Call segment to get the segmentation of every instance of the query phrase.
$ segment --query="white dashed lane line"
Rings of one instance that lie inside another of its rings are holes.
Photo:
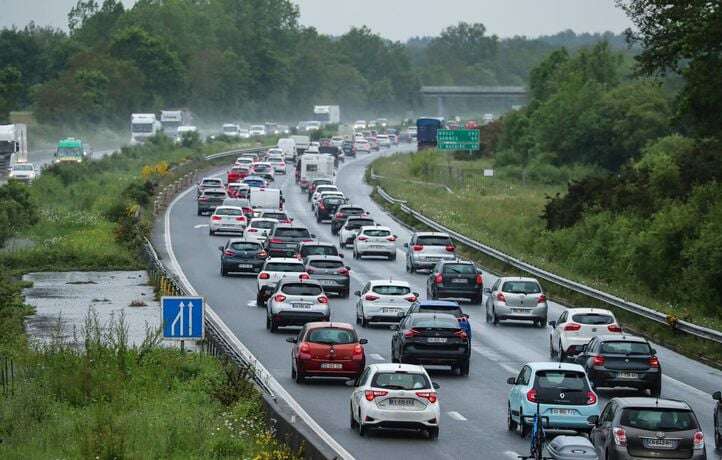
[[[467,421],[467,417],[466,419],[461,413],[455,411],[451,411],[446,414],[450,415],[448,416],[458,421]]]
[[[370,353],[370,358],[371,357],[376,360],[383,361],[385,361],[385,358],[379,354],[375,353],[371,354]]]

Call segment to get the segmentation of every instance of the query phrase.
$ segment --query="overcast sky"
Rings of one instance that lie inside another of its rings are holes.
[[[292,0],[300,6],[301,23],[318,28],[319,32],[337,35],[343,34],[352,26],[366,25],[383,36],[395,40],[405,40],[412,36],[437,35],[445,27],[460,21],[484,23],[490,33],[505,37],[516,35],[536,36],[555,33],[569,28],[577,32],[601,32],[609,30],[618,33],[631,25],[623,12],[614,6],[614,0],[361,0]],[[15,25],[22,27],[31,20],[40,25],[49,25],[66,28],[67,12],[78,0],[0,0],[0,28]],[[131,5],[135,0],[122,0],[127,5]]]

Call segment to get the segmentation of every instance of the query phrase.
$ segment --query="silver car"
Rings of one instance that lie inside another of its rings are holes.
[[[310,255],[305,258],[305,270],[311,277],[319,282],[327,293],[335,293],[345,298],[349,297],[350,285],[350,267],[346,266],[342,258],[338,256],[328,255]]]
[[[267,303],[267,309],[266,328],[272,332],[276,331],[278,327],[293,326],[301,326],[309,322],[322,321],[330,321],[330,310],[328,298],[324,292],[320,283],[316,280],[285,278],[278,282]]]
[[[483,290],[487,297],[485,305],[486,309],[486,321],[497,325],[499,320],[524,320],[531,321],[539,327],[545,327],[547,323],[547,316],[548,306],[546,298],[538,281],[534,278],[512,277],[504,277],[496,280],[493,286]]]
[[[432,269],[439,260],[454,260],[458,258],[455,252],[456,248],[448,234],[437,232],[416,232],[412,234],[409,244],[405,242],[404,247],[406,251],[406,270],[411,273],[419,269]]]
[[[248,221],[241,207],[227,206],[218,206],[210,217],[209,226],[209,234],[214,235],[217,233],[243,233]]]

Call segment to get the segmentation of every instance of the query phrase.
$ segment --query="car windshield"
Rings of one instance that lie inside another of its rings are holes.
[[[408,295],[411,291],[410,287],[405,286],[387,285],[377,285],[372,288],[372,291],[378,294],[385,295]]]
[[[216,209],[214,214],[218,215],[237,216],[243,215],[242,209],[226,208],[220,208]]]
[[[303,272],[304,268],[303,264],[297,263],[289,263],[273,262],[269,262],[264,266],[264,271],[279,272]]]
[[[531,281],[506,281],[502,287],[502,291],[507,293],[522,294],[532,294],[541,293],[541,289],[539,285],[535,282]]]
[[[606,314],[590,313],[585,313],[583,314],[576,314],[572,315],[572,321],[582,324],[595,325],[605,325],[614,323],[614,318],[611,316]]]
[[[13,170],[20,171],[33,171],[33,165],[29,164],[17,164],[13,166]]]
[[[372,380],[371,386],[377,388],[407,390],[416,390],[429,389],[431,385],[427,376],[423,374],[398,371],[399,372],[379,372],[375,374]]]
[[[446,273],[469,274],[475,274],[476,270],[475,266],[471,264],[443,264],[443,272]]]
[[[568,391],[573,390],[583,391],[587,389],[586,377],[583,372],[572,371],[555,369],[556,370],[542,370],[536,372],[536,376],[535,387],[542,389],[551,389],[558,390],[563,389]]]
[[[302,256],[317,255],[338,255],[337,249],[333,246],[304,246],[302,250]]]
[[[286,284],[282,287],[281,291],[286,294],[291,295],[307,296],[311,296],[320,295],[322,292],[322,288],[318,285],[314,284],[302,283],[294,283],[290,284]]]
[[[453,315],[456,317],[462,316],[462,311],[460,307],[445,307],[426,305],[421,305],[417,308],[419,312],[428,313],[445,313]]]
[[[319,328],[311,330],[306,337],[306,341],[314,343],[339,345],[356,343],[358,340],[354,331],[349,329],[333,328]]]
[[[217,187],[222,186],[222,181],[218,179],[204,179],[201,184],[202,186],[207,187]]]
[[[652,408],[627,408],[622,411],[620,423],[623,426],[652,431],[684,431],[697,429],[697,423],[691,411],[678,409]]]
[[[388,230],[380,229],[368,229],[364,231],[364,235],[370,236],[373,237],[384,237],[392,235],[390,234],[392,233]]]
[[[316,260],[308,262],[311,267],[323,269],[329,269],[340,268],[344,266],[343,261],[329,260]]]
[[[333,197],[329,198],[325,198],[323,202],[327,205],[337,205],[343,203],[344,200],[342,198],[338,198]]]
[[[251,227],[255,228],[268,229],[272,229],[275,224],[274,222],[270,221],[254,221],[256,222],[251,222]]]
[[[310,238],[310,234],[307,228],[278,228],[273,236],[278,237],[301,238]]]
[[[611,341],[602,343],[600,352],[610,354],[647,355],[651,354],[650,346],[644,342],[618,341]]]
[[[428,246],[444,246],[451,245],[452,243],[449,237],[443,236],[418,236],[416,242],[416,244]]]
[[[349,219],[346,225],[348,229],[355,229],[359,228],[363,226],[372,226],[374,225],[374,221],[370,219]]]
[[[427,316],[420,317],[414,317],[412,321],[411,326],[413,328],[455,329],[459,329],[459,324],[456,319],[444,316],[445,317]]]
[[[252,242],[234,242],[230,244],[231,248],[238,251],[255,251],[260,250],[260,244]]]

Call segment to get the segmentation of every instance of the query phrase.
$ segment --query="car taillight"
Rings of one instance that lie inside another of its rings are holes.
[[[419,331],[415,329],[411,329],[409,330],[404,332],[404,337],[414,337],[420,335],[420,331]]]
[[[416,296],[412,294],[405,297],[403,298],[409,302],[414,302],[418,299],[417,298]]]
[[[704,436],[703,432],[699,431],[696,431],[693,437],[694,444],[694,448],[695,450],[699,450],[704,449],[705,445],[704,440]]]
[[[366,390],[365,393],[365,397],[367,401],[373,401],[375,398],[385,396],[388,394],[388,391],[372,390]]]
[[[659,368],[659,366],[660,364],[657,356],[653,356],[651,357],[650,357],[648,362],[650,367],[655,368]]]
[[[335,216],[336,219],[340,219],[346,216],[344,215],[346,214],[340,213],[336,213]]]
[[[213,215],[211,218],[211,220],[216,221],[220,221],[221,219],[221,217],[217,215]]]
[[[264,279],[262,280],[268,279],[270,278],[270,274],[265,272],[261,272],[259,275],[259,279]]]
[[[323,201],[322,200],[319,204],[319,208],[320,210],[324,210],[326,209],[325,205]]]
[[[242,216],[240,216],[235,218],[236,221],[244,222],[246,221],[246,217]]]
[[[200,197],[199,196],[198,201],[201,201],[204,202],[209,200],[205,197]]]
[[[250,228],[246,231],[253,233],[257,233],[259,231],[255,228]]]
[[[537,399],[537,390],[533,388],[528,391],[526,396],[528,401],[534,403],[536,403]]]
[[[620,427],[613,427],[613,431],[612,429],[615,444],[620,447],[626,447],[627,443],[626,433],[624,429]]]
[[[592,391],[587,391],[586,394],[587,398],[586,401],[586,405],[593,405],[597,403],[597,398],[596,394]]]
[[[305,359],[309,359],[311,358],[310,351],[310,346],[308,343],[304,342],[300,344],[299,351],[299,358]]]
[[[454,332],[454,335],[463,340],[467,340],[468,336],[466,332],[463,330],[459,330]],[[461,320],[461,318],[458,319]]]
[[[481,274],[477,274],[475,278],[475,284],[479,285],[483,285],[483,278]]]
[[[364,356],[364,350],[362,345],[360,344],[356,344],[353,351],[352,358],[354,360],[362,360]]]
[[[322,295],[317,297],[318,302],[322,304],[328,304],[328,297],[324,295]]]
[[[302,280],[306,280],[310,279],[310,277],[308,273],[304,272],[299,275],[299,279]]]
[[[545,303],[547,300],[544,294],[542,294],[538,297],[537,302],[538,303]]]
[[[581,324],[571,323],[566,325],[565,324],[564,331],[579,331],[581,328]]]
[[[268,253],[264,250],[263,250],[258,253],[257,254],[258,257],[262,258],[266,258],[268,257]]]
[[[601,356],[597,355],[599,356],[594,356],[592,359],[592,364],[595,366],[603,366],[605,363],[605,357],[603,356]]]
[[[348,276],[350,272],[350,270],[349,270],[344,267],[338,270],[337,273],[344,276]]]
[[[418,252],[423,250],[424,246],[419,244],[416,244],[412,246],[412,248],[413,250]]]
[[[496,296],[497,301],[504,302],[505,304],[506,300],[504,294],[502,292],[498,292]]]
[[[438,398],[437,399],[437,394],[434,392],[416,392],[416,396],[427,400],[432,404],[436,403]]]
[[[371,294],[367,294],[364,296],[364,300],[370,301],[374,301],[379,299],[379,297],[375,295]]]
[[[397,240],[396,236],[392,236],[394,235],[390,236],[386,238],[387,240],[393,242]]]
[[[367,237],[363,235],[359,236],[356,238],[360,241],[364,241],[368,240],[368,237]]]
[[[225,250],[223,254],[226,256],[234,256],[235,254],[235,252],[231,250]]]
[[[273,238],[270,241],[270,243],[279,244],[283,243],[283,241],[281,239]]]
[[[286,298],[286,296],[282,294],[277,294],[274,298],[275,301],[280,303],[285,302]]]
[[[445,248],[447,252],[454,252],[455,250],[455,246],[450,244],[448,246],[447,244]]]
[[[618,325],[616,324],[612,324],[608,326],[608,331],[614,333],[620,333],[622,332],[622,328]]]
[[[436,273],[434,277],[434,283],[437,284],[442,284],[443,282],[443,277],[441,273]]]

